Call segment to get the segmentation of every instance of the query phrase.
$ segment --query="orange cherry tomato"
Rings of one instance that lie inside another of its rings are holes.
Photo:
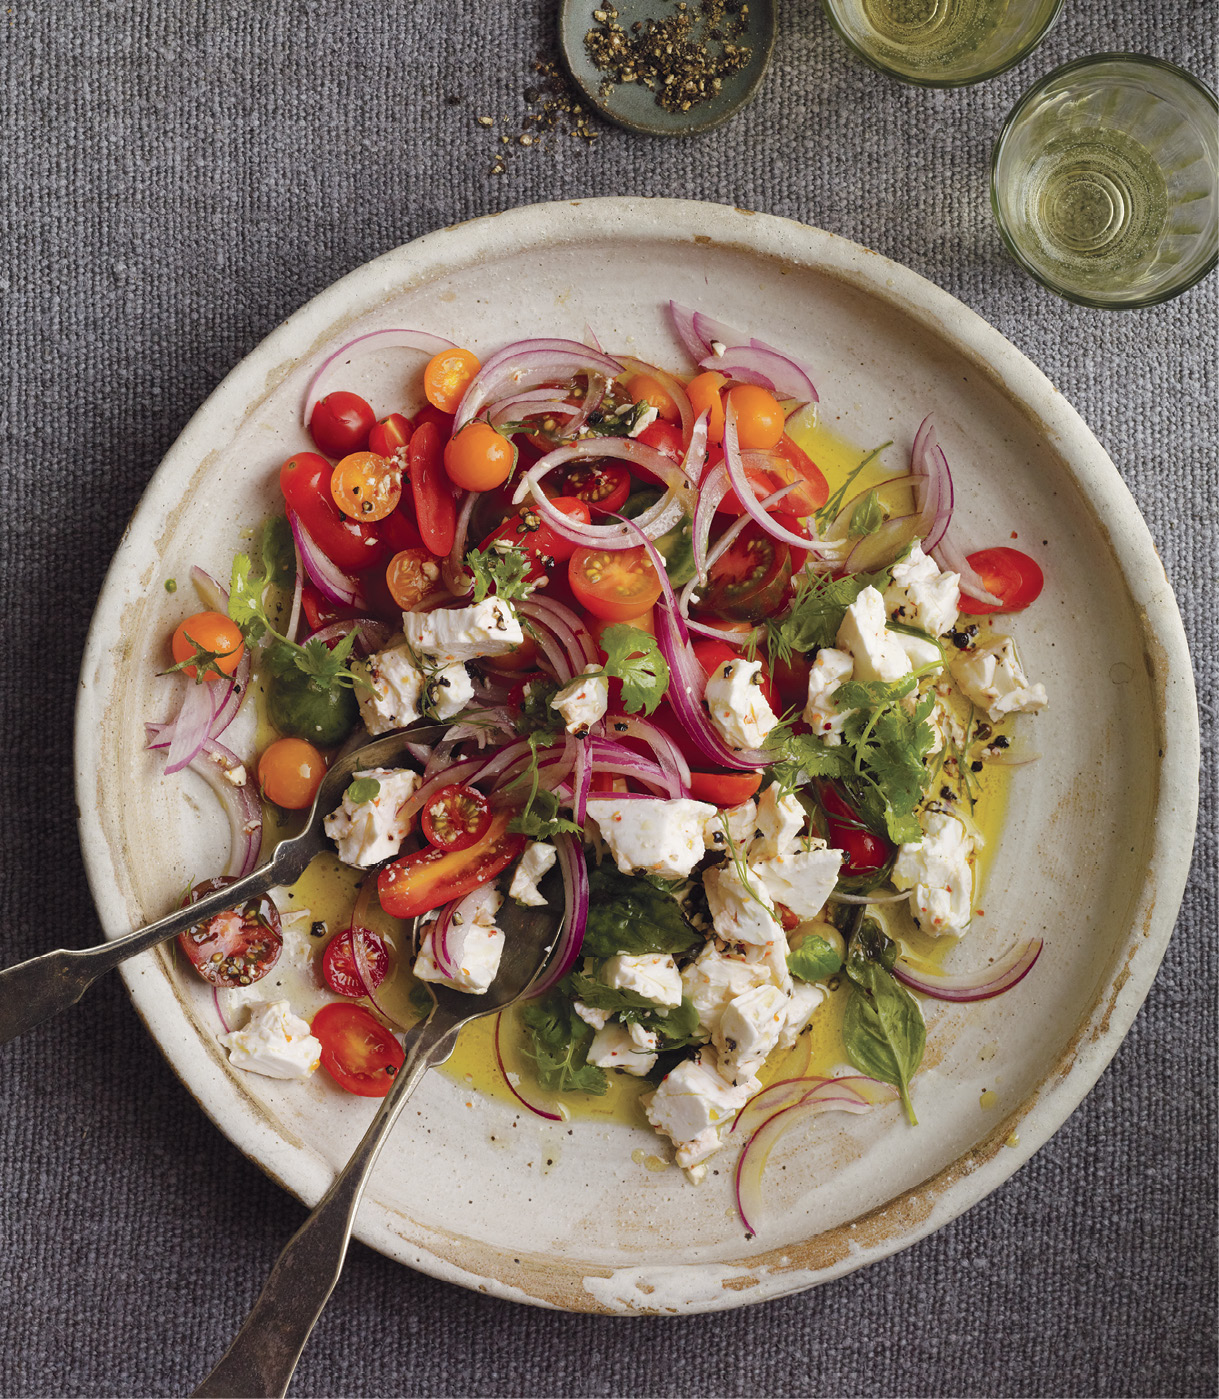
[[[321,1065],[343,1089],[358,1096],[384,1097],[405,1061],[404,1051],[394,1036],[364,1007],[348,1003],[331,1002],[323,1006],[314,1017],[311,1030],[321,1045]]]
[[[431,359],[424,370],[424,391],[429,404],[445,413],[455,413],[469,384],[481,367],[480,361],[469,351],[460,347],[440,352]]]
[[[199,678],[208,682],[233,676],[244,652],[244,642],[238,625],[222,613],[206,611],[187,618],[174,632],[171,647],[175,663],[182,666],[182,673],[193,679]],[[189,660],[192,664],[182,665]],[[203,674],[198,675],[201,666]]]
[[[569,584],[578,602],[593,615],[611,622],[626,621],[653,607],[661,595],[662,586],[646,550],[639,546],[619,551],[582,547],[576,549],[569,561]]]
[[[727,401],[736,411],[739,444],[742,450],[768,450],[774,447],[784,435],[785,415],[779,403],[772,394],[762,387],[750,384],[735,384],[727,393]]]
[[[368,522],[382,520],[396,509],[402,494],[402,474],[400,465],[390,458],[368,451],[362,451],[345,456],[336,465],[331,477],[331,492],[335,503],[346,516]]]
[[[726,377],[710,370],[696,376],[687,386],[687,393],[696,417],[709,412],[708,444],[720,444],[723,438],[724,424],[724,407],[720,391],[727,382]]]
[[[492,490],[507,481],[515,466],[516,449],[512,442],[485,422],[475,421],[468,424],[444,447],[444,467],[451,481],[461,488],[474,491]]]
[[[981,579],[988,591],[1001,600],[998,605],[980,601],[961,594],[960,611],[967,615],[985,615],[1023,610],[1039,597],[1044,585],[1044,576],[1038,563],[1022,551],[1006,546],[997,546],[968,555],[968,562]]]
[[[657,409],[660,419],[669,422],[678,422],[680,418],[680,411],[676,402],[660,380],[648,374],[640,373],[624,379],[622,383],[635,403],[644,403]]]
[[[408,548],[394,555],[386,569],[386,584],[395,605],[405,611],[412,611],[427,597],[439,588],[440,568],[432,554],[424,548]]]
[[[496,671],[516,672],[536,669],[538,650],[537,641],[529,634],[527,622],[523,627],[524,639],[513,651],[506,654],[487,659],[483,664]]]
[[[394,918],[412,918],[471,892],[500,874],[524,849],[528,837],[508,832],[507,826],[515,812],[505,808],[494,813],[486,830],[474,844],[462,850],[447,851],[432,846],[393,861],[378,874],[378,893],[382,909]]]
[[[275,804],[289,810],[300,810],[311,806],[326,770],[325,758],[312,744],[299,738],[287,737],[272,742],[259,758],[258,771],[259,785],[264,795]]]
[[[655,636],[655,615],[653,609],[649,609],[636,616],[616,619],[624,624],[632,626],[651,635]],[[607,619],[599,617],[589,619],[589,629],[599,647],[601,647],[601,638],[606,628],[615,623]]]

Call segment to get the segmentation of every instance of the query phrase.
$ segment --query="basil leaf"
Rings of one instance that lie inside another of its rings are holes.
[[[861,1072],[890,1084],[898,1089],[907,1118],[912,1125],[918,1124],[909,1092],[910,1083],[922,1060],[925,1047],[926,1030],[920,1009],[908,991],[881,964],[856,951],[854,943],[845,965],[852,988],[844,1016],[843,1033],[848,1060]]]
[[[354,780],[346,790],[345,796],[354,806],[375,800],[380,792],[380,781],[370,777],[362,777]]]
[[[702,936],[689,924],[676,901],[643,878],[623,874],[607,863],[589,871],[590,901],[583,950],[587,956],[606,958],[619,954],[671,953],[676,955],[691,950],[703,941]]]
[[[792,976],[808,982],[823,980],[841,970],[843,961],[836,949],[826,939],[810,933],[787,958],[787,967]]]
[[[853,511],[849,527],[849,535],[856,538],[865,537],[877,531],[884,522],[885,514],[874,489],[857,505]]]

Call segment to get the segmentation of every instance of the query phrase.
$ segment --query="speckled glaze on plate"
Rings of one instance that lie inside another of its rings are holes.
[[[973,968],[1030,934],[1048,938],[1037,970],[1009,995],[968,1006],[928,1006],[929,1052],[916,1086],[921,1126],[910,1130],[894,1108],[847,1120],[829,1116],[785,1153],[759,1237],[748,1241],[732,1207],[730,1151],[698,1189],[675,1169],[648,1171],[631,1152],[657,1149],[652,1134],[600,1123],[547,1124],[435,1074],[423,1083],[375,1171],[355,1232],[370,1246],[428,1273],[500,1296],[552,1307],[620,1313],[684,1313],[740,1306],[813,1286],[912,1244],[992,1191],[1054,1133],[1102,1072],[1143,1001],[1170,935],[1184,885],[1197,808],[1198,730],[1191,671],[1178,611],[1146,527],[1112,463],[1069,404],[1028,360],[974,313],[917,275],[855,244],[789,221],[695,202],[612,199],[530,207],[431,234],[355,270],[295,314],[231,373],[192,419],[153,478],[114,558],[88,638],[78,700],[77,761],[81,837],[93,894],[109,935],[162,914],[186,882],[223,861],[228,828],[207,789],[158,775],[160,764],[142,751],[144,720],[164,713],[163,643],[184,608],[162,585],[196,563],[224,575],[245,529],[276,510],[278,464],[306,441],[298,419],[306,380],[328,351],[359,333],[387,325],[426,328],[483,352],[521,335],[581,335],[590,322],[606,346],[678,367],[686,363],[663,315],[668,297],[703,307],[811,361],[827,421],[854,442],[909,441],[924,414],[932,410],[958,486],[956,531],[967,546],[1027,540],[1047,566],[1043,599],[1011,624],[1030,672],[1050,689],[1050,708],[1028,724],[1044,760],[1019,770],[975,929],[954,953],[952,968]],[[196,1099],[233,1142],[306,1203],[316,1202],[357,1140],[373,1109],[325,1080],[282,1084],[227,1068],[209,990],[150,953],[123,971],[139,1014]],[[358,384],[380,414],[399,406],[407,351],[360,363]]]

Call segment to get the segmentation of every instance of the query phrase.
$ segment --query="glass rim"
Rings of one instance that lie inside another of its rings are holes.
[[[990,168],[990,200],[994,217],[1002,240],[1013,260],[1040,285],[1063,299],[1088,308],[1108,310],[1138,310],[1163,303],[1189,290],[1219,266],[1219,248],[1196,269],[1180,280],[1170,281],[1154,291],[1140,295],[1103,298],[1064,288],[1031,264],[1011,236],[1000,206],[997,190],[998,163],[1011,129],[1033,99],[1041,95],[1053,81],[1069,73],[1118,61],[1164,70],[1183,80],[1219,112],[1219,97],[1208,84],[1169,60],[1137,52],[1114,52],[1110,51],[1082,57],[1061,65],[1039,79],[1016,102],[1005,119],[992,149]]]
[[[1007,71],[1025,59],[1042,41],[1061,13],[1066,0],[1053,0],[1046,18],[1027,38],[1012,55],[975,75],[957,78],[932,78],[915,76],[886,64],[861,48],[840,23],[834,7],[838,0],[821,0],[821,4],[833,30],[852,52],[873,69],[900,82],[925,88],[946,89],[969,86],[989,80]]]

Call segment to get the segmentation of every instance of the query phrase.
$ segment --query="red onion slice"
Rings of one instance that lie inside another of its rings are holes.
[[[948,974],[916,972],[900,957],[893,967],[894,976],[910,988],[933,998],[946,1001],[966,1003],[993,998],[1017,985],[1032,970],[1044,946],[1044,939],[1035,938],[1015,946],[1003,957],[981,971],[968,974]]]
[[[364,607],[365,601],[359,581],[340,570],[325,554],[309,534],[303,523],[292,510],[288,508],[287,516],[302,564],[311,581],[329,601],[345,606]]]
[[[236,669],[227,686],[226,691],[215,711],[209,731],[209,738],[218,739],[235,717],[244,703],[249,690],[252,663],[250,648],[246,646]]]
[[[863,1103],[892,1100],[897,1091],[877,1080],[857,1074],[846,1074],[838,1077],[811,1075],[778,1080],[761,1089],[738,1111],[728,1135],[741,1131],[746,1138],[755,1127],[783,1108],[796,1105],[814,1092],[821,1097],[852,1097]]]
[[[661,768],[678,786],[680,795],[685,795],[689,788],[691,776],[689,765],[677,744],[657,726],[645,719],[635,716],[615,716],[611,723],[615,736],[633,738],[648,745],[652,749]]]
[[[575,341],[556,339],[536,339],[512,343],[490,357],[468,385],[455,417],[454,432],[458,431],[488,406],[507,396],[546,384],[557,384],[582,374],[591,376],[598,372],[612,377],[621,371],[620,363],[608,355]]]
[[[473,579],[465,565],[470,518],[481,493],[472,491],[467,493],[457,517],[453,546],[442,565],[442,582],[447,591],[458,599],[465,601],[473,593]]]
[[[230,824],[231,840],[229,859],[224,874],[238,879],[249,873],[256,867],[261,845],[262,825],[262,806],[255,787],[249,776],[243,785],[235,786],[225,775],[245,766],[231,750],[206,738],[188,765],[209,783],[220,799]],[[150,732],[157,726],[145,725]]]
[[[732,346],[719,356],[712,354],[700,361],[700,367],[723,374],[734,381],[757,385],[770,391],[783,400],[794,400],[802,404],[819,401],[817,392],[808,374],[790,358],[755,341],[748,346]]]
[[[695,314],[693,310],[671,300],[668,304],[673,327],[689,358],[696,364],[711,349],[697,333],[694,327]]]
[[[592,765],[587,747],[584,742],[579,742],[575,754],[572,781],[572,797],[571,802],[574,821],[583,828],[587,820],[587,804],[591,789]]]
[[[568,663],[566,676],[560,676],[565,683],[583,670],[584,665],[595,660],[595,649],[592,657],[587,652],[593,648],[592,638],[584,624],[562,604],[549,605],[541,600],[530,598],[516,603],[518,612],[529,619],[535,629],[534,634],[541,644],[543,632],[551,634],[564,650]]]
[[[597,645],[587,625],[580,616],[564,604],[547,597],[531,596],[528,600],[528,605],[539,618],[545,620],[558,635],[560,623],[567,628],[578,644],[585,663],[595,663],[598,659]],[[573,664],[577,655],[573,650]]]
[[[873,571],[891,563],[914,541],[918,538],[920,517],[912,515],[889,519],[872,533],[856,540],[848,555],[844,567],[845,572],[849,574]]]
[[[310,634],[307,639],[320,641],[332,649],[354,629],[358,632],[353,648],[355,655],[365,657],[384,647],[392,633],[389,625],[377,619],[369,617],[360,617],[348,620],[341,620],[329,623]]]
[[[179,710],[171,725],[172,729],[164,772],[167,776],[188,766],[199,753],[208,737],[215,712],[215,694],[212,683],[188,680]]]
[[[191,568],[191,578],[200,599],[208,609],[227,615],[229,599],[228,591],[219,584],[212,576],[196,565]]]
[[[915,502],[919,515],[916,532],[923,541],[924,550],[929,553],[942,539],[951,519],[954,505],[954,486],[946,457],[938,441],[932,420],[929,414],[920,425],[915,437],[911,454],[911,473],[916,477]]]
[[[391,328],[367,333],[348,342],[327,357],[311,379],[306,394],[303,412],[303,423],[307,429],[317,402],[325,395],[328,370],[340,359],[358,357],[374,351],[392,348],[403,348],[421,351],[430,357],[443,350],[455,348],[454,343],[432,333],[401,328]]]
[[[683,438],[689,439],[694,429],[695,421],[695,414],[684,383],[675,376],[658,366],[627,356],[621,356],[622,362],[625,369],[635,373],[648,375],[659,383],[674,401],[679,413]]]
[[[704,354],[713,354],[715,345],[720,345],[726,348],[749,344],[749,338],[734,328],[702,311],[695,311],[693,317],[693,326],[696,334],[705,346]]]
[[[946,534],[933,549],[927,551],[943,571],[959,574],[961,593],[979,601],[1001,606],[1003,601],[988,590],[982,580],[969,563],[966,553],[951,539]]]
[[[534,984],[529,993],[531,997],[543,995],[560,982],[579,958],[584,938],[589,906],[589,884],[582,843],[571,835],[564,833],[553,838],[557,853],[557,862],[563,878],[565,901],[565,913],[556,944],[546,969]]]
[[[546,1120],[556,1122],[565,1120],[560,1114],[538,1107],[523,1096],[514,1083],[505,1065],[501,1044],[503,1012],[495,1017],[494,1043],[497,1065],[505,1084],[512,1095],[530,1112]]]

